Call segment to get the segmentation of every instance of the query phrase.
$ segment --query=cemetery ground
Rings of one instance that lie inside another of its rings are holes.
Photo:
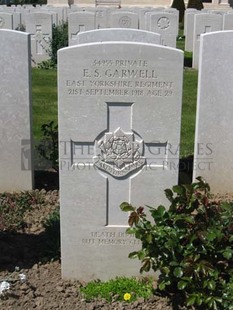
[[[59,202],[57,190],[49,191],[43,189],[33,191],[23,195],[5,194],[0,197],[1,210],[0,223],[0,245],[1,249],[0,262],[0,280],[10,280],[11,287],[0,300],[0,306],[6,309],[108,309],[173,309],[172,305],[166,298],[156,295],[146,300],[142,297],[133,303],[114,301],[110,304],[101,298],[88,302],[80,292],[80,287],[83,283],[61,280],[61,274],[59,258]],[[52,121],[57,124],[57,103],[56,84],[57,78],[55,70],[47,70],[33,69],[32,73],[33,95],[33,110],[34,136],[36,140],[41,140],[43,136],[41,126]],[[197,71],[186,69],[184,73],[184,99],[182,134],[182,148],[181,152],[183,156],[193,154],[193,145],[195,114]],[[58,188],[57,172],[52,171],[36,172],[36,185],[40,188],[54,189]],[[19,274],[25,274],[26,280],[22,282],[19,279]],[[4,214],[3,204],[8,206]],[[19,267],[19,271],[15,271],[15,266]]]
[[[75,309],[79,310],[94,309],[149,309],[153,310],[160,309],[169,310],[173,309],[171,305],[166,298],[160,297],[155,295],[146,300],[142,297],[133,303],[114,301],[109,303],[102,298],[98,298],[93,301],[88,302],[80,291],[80,287],[85,284],[77,281],[65,281],[61,280],[61,274],[59,258],[59,223],[58,218],[59,206],[58,191],[34,190],[23,195],[13,194],[1,194],[0,198],[1,206],[7,202],[10,206],[5,214],[1,208],[0,225],[0,246],[1,250],[0,261],[0,282],[4,280],[8,281],[12,287],[0,296],[0,303],[1,309],[10,310],[41,309]],[[25,275],[27,279],[20,281],[19,275]],[[130,286],[127,291],[122,290],[122,293],[131,293]]]
[[[179,306],[179,300],[174,300],[173,304],[166,298],[156,294],[148,298],[142,297],[131,303],[127,301],[118,301],[114,289],[112,293],[112,300],[110,304],[102,297],[89,301],[81,292],[81,287],[86,284],[75,281],[65,281],[61,279],[59,241],[59,212],[58,173],[53,170],[44,172],[36,172],[36,187],[40,189],[25,193],[17,194],[0,194],[0,246],[1,250],[0,261],[0,282],[4,280],[9,281],[11,286],[0,293],[0,305],[2,309],[73,309],[81,310],[88,309],[162,309],[166,310],[185,309]],[[40,141],[43,137],[41,126],[52,121],[57,124],[57,78],[55,70],[32,69],[33,99],[33,133],[35,141]],[[185,67],[184,74],[184,83],[181,140],[181,157],[184,163],[188,163],[193,154],[196,101],[197,71]],[[180,174],[182,182],[190,182],[191,177],[182,170]],[[220,199],[233,200],[232,196],[220,197]],[[120,293],[133,293],[130,289],[124,290]],[[156,289],[156,282],[152,282],[152,287]],[[192,170],[192,166],[188,168],[183,170]]]
[[[133,303],[114,301],[110,304],[101,298],[88,302],[80,292],[80,287],[83,283],[61,280],[61,274],[59,258],[59,219],[58,214],[59,210],[58,187],[58,173],[52,170],[42,172],[38,170],[35,174],[36,188],[45,189],[32,191],[26,194],[4,194],[0,196],[0,245],[1,249],[0,262],[0,281],[10,280],[11,286],[1,297],[0,302],[1,308],[8,309],[122,309],[175,309],[167,299],[157,295],[146,300],[142,297]],[[42,125],[53,121],[57,124],[57,75],[56,70],[34,69],[32,71],[33,125],[33,135],[36,142],[43,139]],[[197,71],[187,68],[184,71],[184,84],[181,141],[181,156],[185,158],[193,154],[193,148],[196,102]],[[25,274],[26,280],[22,282],[19,279],[19,274]],[[8,206],[4,211],[3,204]],[[15,270],[16,265],[20,270]],[[154,288],[157,283],[153,283]]]

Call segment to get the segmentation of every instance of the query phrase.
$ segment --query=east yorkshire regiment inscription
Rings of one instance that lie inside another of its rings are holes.
[[[174,82],[169,80],[165,81],[158,76],[156,68],[151,68],[149,62],[145,60],[100,60],[102,61],[94,60],[90,67],[91,68],[82,68],[82,79],[78,80],[66,79],[66,86],[68,95],[75,96],[94,96],[98,95],[109,96],[130,96],[169,97],[173,96]]]

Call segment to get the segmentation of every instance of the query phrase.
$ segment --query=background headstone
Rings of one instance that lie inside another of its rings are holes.
[[[233,64],[232,60],[233,52],[233,31],[222,31],[201,35],[200,46],[200,65],[199,70],[198,93],[195,142],[194,165],[193,180],[198,176],[203,176],[209,184],[213,193],[223,193],[232,192],[233,176],[233,135],[232,137],[233,127],[232,119],[233,111],[233,106],[232,102],[233,92],[232,83],[233,85]]]
[[[112,28],[127,28],[138,29],[139,27],[139,19],[138,14],[133,12],[127,11],[117,10],[119,11],[112,11],[110,16],[109,19],[109,26]]]
[[[60,162],[61,231],[62,272],[63,278],[73,278],[86,280],[97,279],[105,280],[118,276],[134,276],[139,274],[139,262],[128,260],[128,253],[139,248],[138,240],[124,232],[127,227],[128,215],[121,211],[119,206],[122,201],[130,201],[134,206],[168,204],[164,194],[164,189],[178,183],[179,152],[183,63],[183,51],[156,45],[128,42],[104,42],[79,45],[62,49],[58,53],[58,91]]]
[[[27,15],[26,20],[26,31],[31,34],[31,45],[32,61],[32,65],[34,66],[42,62],[43,61],[50,59],[49,51],[50,49],[50,41],[52,37],[52,14],[48,13],[41,12],[41,13],[37,12],[35,13],[31,13]]]
[[[196,69],[198,69],[199,57],[199,55],[200,35],[203,34],[217,31],[222,30],[223,17],[219,14],[212,14],[207,13],[203,14],[196,14],[194,17],[194,25],[193,46],[193,54],[192,67]]]
[[[198,12],[197,10],[193,10],[195,11],[190,11],[186,12],[185,17],[185,51],[192,52],[193,50],[193,44],[194,26],[194,16],[199,13]]]
[[[107,28],[108,26],[108,18],[109,14],[107,8],[98,8],[98,6],[95,10],[95,28],[98,29]]]
[[[164,12],[154,12],[152,13],[146,13],[147,18],[148,18],[150,27],[151,28],[147,29],[153,32],[158,33],[161,35],[161,44],[166,46],[175,47],[176,47],[176,40],[178,33],[179,17],[175,14]]]
[[[115,41],[124,41],[141,42],[155,44],[160,44],[161,40],[161,36],[158,34],[152,32],[133,29],[117,28],[111,28],[107,29],[102,29],[83,32],[79,33],[78,36],[78,40],[79,44],[89,43],[94,42]]]
[[[78,44],[78,34],[81,32],[95,29],[95,13],[93,12],[79,11],[81,12],[76,12],[68,14],[68,24],[69,42],[69,46],[75,45]]]
[[[8,29],[12,30],[13,28],[13,14],[0,11],[0,29]]]
[[[0,65],[2,74],[0,76],[0,105],[1,109],[0,118],[0,152],[1,156],[0,165],[0,191],[9,191],[30,190],[33,186],[33,180],[31,136],[31,79],[30,70],[31,66],[30,59],[30,38],[29,34],[23,33],[18,31],[6,30],[0,30]]]
[[[233,30],[233,13],[227,13],[229,14],[224,14],[223,17],[223,30]]]

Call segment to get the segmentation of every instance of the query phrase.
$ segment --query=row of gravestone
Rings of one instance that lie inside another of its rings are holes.
[[[53,8],[44,6],[39,8],[28,7],[3,8],[0,12],[0,28],[8,29],[19,28],[25,27],[27,33],[31,33],[32,43],[31,49],[32,55],[32,65],[34,66],[45,60],[50,59],[50,42],[52,35],[52,24],[57,24],[68,19],[69,42],[69,46],[78,44],[79,33],[88,30],[106,28],[126,28],[146,30],[161,34],[161,39],[160,43],[165,46],[176,47],[176,40],[178,33],[178,10],[158,8],[154,9],[145,8],[143,9],[135,8],[127,11],[125,10],[101,8],[85,9],[76,7],[66,8]],[[192,67],[198,70],[200,34],[214,31],[225,30],[233,30],[233,16],[232,11],[210,11],[204,10],[200,11],[193,9],[187,9],[185,13],[184,33],[185,35],[185,51],[193,51],[193,62]]]
[[[58,51],[58,85],[60,192],[61,214],[61,245],[62,273],[64,278],[85,280],[98,279],[104,280],[118,276],[130,276],[138,274],[139,264],[126,258],[130,252],[136,250],[140,245],[133,235],[126,234],[127,215],[119,210],[119,206],[122,201],[130,201],[134,206],[167,204],[163,190],[178,183],[183,70],[183,51],[153,43],[155,38],[148,36],[145,43],[141,31],[134,35],[134,42],[125,40],[100,42],[96,29],[96,42],[87,43],[88,33],[84,43]],[[233,183],[232,138],[231,128],[233,111],[231,100],[233,93],[233,65],[232,61],[233,31],[224,31],[202,35],[200,39],[200,58],[194,164],[194,178],[200,174],[209,182],[214,192],[231,192]],[[2,71],[0,79],[0,102],[1,106],[0,127],[1,154],[0,169],[0,191],[24,190],[32,188],[32,170],[27,170],[28,161],[32,161],[31,154],[31,95],[30,72],[30,34],[7,30],[0,30],[0,60]]]
[[[94,9],[91,11],[79,11],[68,14],[68,26],[69,46],[74,45],[78,43],[78,34],[84,31],[103,28],[115,28],[142,29],[161,34],[161,44],[167,46],[176,47],[176,38],[178,34],[178,11],[173,9],[160,10],[140,9],[133,11],[107,9],[101,8],[103,9]],[[58,13],[50,11],[48,13],[44,12],[34,12],[37,10],[32,10],[24,15],[23,21],[18,20],[20,12],[16,14],[17,19],[14,23],[14,15],[8,12],[0,11],[0,28],[5,29],[12,29],[13,24],[24,25],[26,32],[30,33],[32,45],[31,49],[32,55],[32,65],[36,65],[45,60],[49,60],[50,42],[52,35],[52,25],[56,24]]]
[[[144,14],[154,12],[163,12],[172,13],[178,15],[179,14],[177,10],[173,8],[164,8],[160,7],[156,8],[130,8],[118,9],[109,7],[105,7],[91,8],[90,7],[84,8],[73,6],[69,8],[53,7],[49,7],[45,6],[40,8],[29,7],[31,8],[5,7],[0,7],[0,13],[6,13],[13,14],[14,24],[17,27],[19,23],[25,25],[25,18],[28,14],[33,13],[45,13],[49,13],[53,15],[53,23],[55,24],[63,22],[68,20],[68,16],[70,13],[81,12],[85,12],[94,14],[95,23],[92,29],[112,27],[112,23],[115,26],[116,21],[111,21],[111,14],[116,13],[124,14],[125,18],[121,18],[117,23],[118,28],[119,27],[140,29],[145,27],[145,19]],[[91,22],[89,26],[87,22],[89,28],[92,24]],[[114,20],[117,18],[114,15]]]
[[[193,9],[189,9],[191,10],[186,10],[185,15],[184,31],[185,39],[185,50],[193,53],[193,58],[192,67],[198,70],[199,58],[200,35],[206,33],[224,30],[233,30],[233,15],[232,10],[227,12],[221,11],[200,11]]]

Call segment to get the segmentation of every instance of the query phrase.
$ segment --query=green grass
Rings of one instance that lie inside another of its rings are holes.
[[[94,281],[90,282],[85,286],[80,289],[84,296],[87,301],[90,301],[96,298],[104,298],[107,302],[118,301],[124,301],[124,295],[128,293],[130,297],[129,301],[134,301],[141,297],[147,299],[153,295],[153,287],[152,282],[154,281],[150,278],[145,278],[140,280],[135,278],[118,277],[115,279],[113,279],[106,282]]]
[[[184,70],[183,91],[182,116],[181,131],[181,157],[185,157],[193,154],[194,150],[194,141],[195,125],[196,111],[197,89],[197,80],[198,74],[197,70],[187,68]]]
[[[52,70],[32,69],[32,89],[33,107],[33,132],[35,140],[39,140],[42,138],[41,125],[53,121],[57,124],[57,74],[56,70]],[[182,157],[194,154],[193,151],[195,125],[196,101],[197,91],[197,71],[189,68],[184,69],[183,95],[182,118],[181,141],[181,155]]]
[[[32,68],[32,90],[33,112],[33,131],[34,139],[38,140],[42,138],[41,125],[49,122],[53,120],[57,123],[57,70],[48,70],[38,69]]]

